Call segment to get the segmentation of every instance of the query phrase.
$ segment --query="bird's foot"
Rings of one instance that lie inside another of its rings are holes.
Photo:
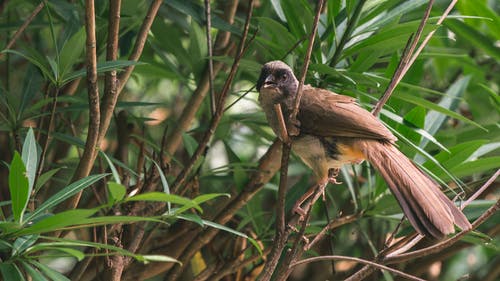
[[[340,170],[339,168],[330,168],[328,177],[329,175],[328,181],[332,184],[342,184],[342,182],[338,181],[337,178],[339,174]]]

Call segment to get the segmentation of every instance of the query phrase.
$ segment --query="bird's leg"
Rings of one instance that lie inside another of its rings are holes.
[[[337,176],[339,175],[340,169],[341,168],[330,168],[328,172],[328,181],[333,184],[342,184],[342,182],[337,181]]]

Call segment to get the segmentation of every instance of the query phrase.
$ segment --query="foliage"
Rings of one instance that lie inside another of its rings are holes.
[[[232,280],[254,279],[261,271],[272,246],[275,232],[279,161],[279,147],[256,101],[257,93],[252,89],[263,63],[281,58],[300,75],[315,14],[316,1],[255,1],[248,36],[242,35],[249,6],[246,1],[211,1],[212,54],[207,46],[205,6],[202,1],[163,1],[150,29],[142,30],[153,5],[162,1],[122,0],[116,58],[109,59],[111,13],[115,1],[95,1],[95,21],[98,86],[101,99],[100,109],[102,142],[86,147],[93,122],[88,97],[92,81],[87,80],[88,51],[84,1],[43,1],[13,0],[0,4],[2,40],[0,59],[0,208],[0,271],[4,280],[24,280],[26,275],[35,280],[95,280],[101,275],[108,280],[141,280],[162,275],[169,280],[199,280],[228,278]],[[445,187],[448,196],[466,200],[500,167],[500,76],[495,75],[500,69],[500,6],[494,1],[460,0],[443,24],[436,24],[449,3],[437,0],[421,36],[436,32],[395,90],[379,117],[399,139],[398,147]],[[362,106],[369,110],[386,90],[403,54],[408,38],[416,32],[428,1],[325,1],[305,82],[356,98]],[[352,215],[352,221],[327,231],[327,235],[303,256],[338,255],[371,259],[382,252],[393,230],[398,238],[414,232],[406,222],[397,228],[403,214],[381,178],[367,163],[341,169],[341,184],[328,186],[325,201],[317,201],[305,236],[315,236],[331,221]],[[417,261],[400,262],[400,270],[428,279],[455,280],[466,274],[480,280],[493,280],[498,259],[498,213],[455,245]],[[344,279],[359,271],[361,264],[339,262],[310,265],[292,274],[291,280]],[[312,172],[292,155],[288,176],[287,210],[310,187]],[[498,181],[464,210],[471,223],[498,201]],[[96,160],[91,159],[92,173],[81,178],[75,178],[84,150],[95,150]],[[43,6],[11,47],[6,45],[39,4]],[[245,39],[244,51],[232,81],[231,72],[241,39]],[[117,104],[106,107],[108,97],[119,93]],[[102,125],[107,113],[114,117],[109,129]],[[389,273],[376,273],[380,279],[393,280]],[[222,102],[223,108],[214,112],[213,102]],[[145,31],[144,49],[136,48]],[[108,88],[114,74],[119,86]],[[67,203],[78,197],[76,210]],[[212,80],[208,70],[209,61],[213,62]],[[428,272],[429,265],[435,265],[439,272]],[[186,181],[180,181],[178,175],[186,172]],[[197,149],[209,144],[198,156]],[[125,74],[133,70],[131,79]]]

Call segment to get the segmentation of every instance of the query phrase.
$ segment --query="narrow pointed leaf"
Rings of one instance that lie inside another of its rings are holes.
[[[88,177],[79,180],[62,189],[44,202],[26,219],[29,220],[44,212],[53,208],[62,202],[71,197],[80,191],[90,186],[94,183],[108,175],[106,174],[101,174],[97,175],[92,175]]]
[[[30,194],[33,187],[36,174],[37,167],[39,159],[36,141],[34,135],[33,130],[34,129],[30,128],[27,133],[26,138],[23,145],[22,152],[22,159],[26,168],[26,175],[28,179],[29,185],[29,192]]]
[[[19,153],[15,150],[14,156],[12,162],[10,166],[9,177],[9,187],[11,198],[12,207],[12,211],[15,221],[22,224],[23,219],[23,215],[27,205],[29,198],[29,181],[26,175],[26,169]]]

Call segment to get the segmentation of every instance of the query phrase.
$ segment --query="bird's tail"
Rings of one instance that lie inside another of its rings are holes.
[[[423,172],[392,144],[375,140],[364,140],[358,142],[359,148],[368,160],[381,174],[399,203],[404,213],[408,218],[410,222],[419,233],[437,238],[442,238],[443,236],[454,232],[454,224],[463,229],[470,229],[471,225],[465,216],[446,195],[441,192],[439,185]]]

